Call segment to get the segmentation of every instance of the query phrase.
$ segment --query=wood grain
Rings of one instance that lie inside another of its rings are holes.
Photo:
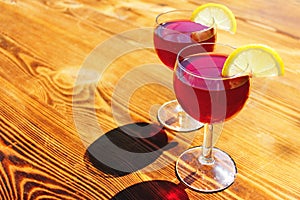
[[[34,199],[137,199],[141,194],[150,198],[166,199],[172,190],[177,199],[300,199],[300,160],[299,156],[300,142],[298,135],[300,131],[300,27],[298,23],[300,2],[296,0],[280,1],[211,1],[225,4],[236,14],[239,29],[235,35],[219,32],[218,41],[238,46],[250,43],[263,43],[274,47],[284,59],[286,74],[282,77],[253,79],[251,93],[248,103],[239,115],[226,123],[217,146],[230,154],[237,164],[238,174],[236,181],[231,187],[224,191],[212,194],[197,193],[183,186],[176,177],[174,170],[176,159],[180,153],[191,146],[202,144],[202,130],[185,134],[164,130],[154,138],[151,131],[138,127],[131,132],[137,136],[142,133],[150,137],[143,139],[138,139],[124,135],[120,127],[130,127],[128,122],[157,125],[155,114],[160,104],[175,98],[172,88],[172,72],[161,64],[152,48],[139,48],[142,43],[152,44],[151,35],[121,38],[102,53],[103,63],[121,48],[127,45],[134,50],[122,54],[106,67],[98,81],[96,68],[86,68],[88,59],[98,46],[118,35],[122,35],[125,31],[153,28],[156,15],[164,11],[181,8],[192,9],[208,1],[194,0],[185,1],[133,0],[125,1],[113,0],[18,0],[14,3],[0,0],[0,106],[1,110],[0,125],[0,199],[7,200]],[[105,141],[107,136],[122,148],[144,153],[154,152],[151,163],[137,168],[135,157],[126,157],[115,154],[113,159],[117,163],[131,167],[130,173],[121,174],[94,161],[88,154],[88,149],[93,143],[106,145]]]

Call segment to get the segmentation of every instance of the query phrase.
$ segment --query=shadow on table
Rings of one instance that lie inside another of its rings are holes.
[[[122,126],[112,130],[103,135],[89,146],[86,153],[86,159],[90,161],[93,165],[95,167],[105,173],[115,176],[122,176],[144,168],[152,163],[165,151],[176,146],[177,142],[168,143],[168,138],[166,133],[162,127],[154,124],[141,122],[139,123],[135,123]]]
[[[184,189],[186,188],[185,186],[181,184],[177,185],[171,182],[166,181],[162,181],[156,180],[158,181],[149,181],[136,184],[129,187],[116,194],[111,200],[141,200],[139,199],[146,200],[155,200],[168,199],[189,200],[189,198],[187,194]]]

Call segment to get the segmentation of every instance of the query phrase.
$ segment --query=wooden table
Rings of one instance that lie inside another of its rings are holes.
[[[219,33],[218,42],[225,42],[235,46],[252,43],[262,43],[273,47],[283,58],[287,70],[283,77],[253,79],[250,98],[244,109],[234,118],[226,123],[221,136],[216,146],[229,153],[236,163],[238,171],[237,179],[232,186],[222,192],[211,194],[199,193],[184,187],[176,177],[174,169],[176,159],[181,152],[191,147],[202,143],[203,130],[187,133],[178,133],[167,130],[160,130],[155,115],[159,105],[175,98],[172,89],[172,72],[161,64],[153,49],[152,40],[152,31],[156,15],[161,12],[180,8],[193,9],[207,1],[195,0],[162,1],[156,0],[20,0],[10,4],[8,0],[0,0],[0,103],[1,107],[0,168],[0,199],[8,200],[31,199],[137,199],[138,194],[144,199],[190,199],[300,199],[300,136],[300,38],[299,13],[300,0],[266,1],[256,0],[250,1],[216,0],[211,2],[221,2],[226,5],[235,13],[238,24],[238,32],[234,35]],[[97,153],[101,160],[97,160],[88,153],[92,148],[100,149]]]

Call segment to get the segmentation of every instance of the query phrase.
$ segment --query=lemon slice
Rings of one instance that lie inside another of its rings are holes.
[[[207,3],[198,7],[193,11],[191,19],[193,21],[207,26],[211,26],[214,22],[216,24],[217,28],[228,31],[232,33],[236,33],[237,25],[236,20],[234,15],[230,9],[224,5],[215,3]]]
[[[284,64],[281,58],[277,52],[269,46],[260,44],[249,44],[235,49],[228,57],[225,62],[222,71],[222,76],[232,76],[238,74],[247,74],[256,77],[279,76],[284,74]]]

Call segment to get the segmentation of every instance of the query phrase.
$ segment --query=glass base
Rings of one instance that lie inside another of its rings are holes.
[[[184,112],[181,107],[178,103],[177,100],[173,100],[166,103],[161,106],[158,111],[158,119],[161,124],[168,129],[180,132],[187,132],[196,130],[204,126],[203,125],[203,124],[194,119]]]
[[[234,161],[228,154],[217,148],[213,148],[213,156],[214,162],[211,164],[201,164],[202,147],[194,147],[182,153],[178,159],[176,163],[176,173],[178,177],[185,185],[194,190],[200,192],[211,193],[221,191],[227,188],[234,182],[237,172],[236,166]]]

